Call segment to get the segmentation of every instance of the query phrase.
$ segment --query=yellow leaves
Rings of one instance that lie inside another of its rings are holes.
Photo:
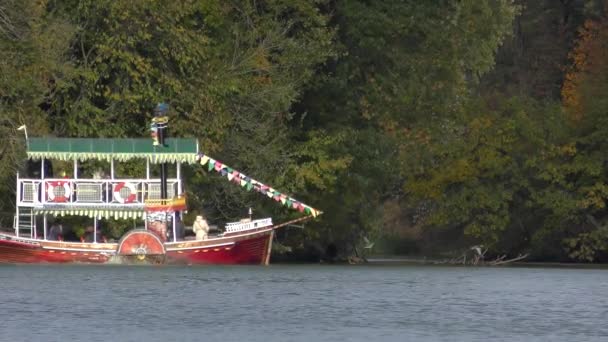
[[[260,47],[256,51],[254,56],[253,57],[253,62],[254,68],[260,71],[264,71],[266,72],[270,71],[270,70],[272,66],[271,62],[268,60],[267,53],[265,49]]]
[[[608,185],[601,183],[597,183],[589,187],[581,188],[580,192],[581,191],[585,197],[579,201],[578,206],[583,209],[602,209],[606,207],[606,200],[608,197]]]
[[[560,146],[558,146],[558,150],[560,154],[564,156],[572,157],[577,154],[577,149],[575,143],[573,142]]]
[[[492,120],[488,117],[477,117],[473,119],[469,125],[469,128],[473,131],[481,131],[490,128],[492,125]]]
[[[587,20],[579,33],[579,38],[576,45],[569,55],[572,65],[566,73],[561,91],[563,104],[574,123],[580,122],[588,112],[594,101],[597,101],[596,95],[604,97],[604,90],[601,89],[608,70],[608,62],[605,57],[608,52],[608,22],[605,18],[600,21]]]
[[[434,170],[429,172],[426,178],[418,180],[412,180],[406,185],[406,189],[418,196],[425,198],[437,199],[441,197],[444,192],[446,187],[450,185],[464,182],[469,180],[477,175],[477,169],[472,165],[471,161],[464,158],[461,158],[446,164],[445,168]]]
[[[371,105],[368,100],[364,95],[359,101],[359,105],[361,109],[361,116],[366,119],[368,120],[372,119],[373,113],[372,115],[371,109]]]
[[[296,178],[299,183],[307,183],[321,190],[325,190],[333,186],[333,185],[337,180],[337,171],[344,170],[349,166],[353,159],[351,156],[333,159],[322,159],[315,162],[306,163],[299,166],[296,172]]]

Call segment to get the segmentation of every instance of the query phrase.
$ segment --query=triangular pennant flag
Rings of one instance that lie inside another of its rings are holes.
[[[220,172],[222,176],[226,176],[227,172],[226,169],[222,168],[220,171]]]
[[[209,160],[209,159],[210,158],[205,155],[204,154],[200,160],[200,164],[204,166]]]
[[[208,170],[209,171],[211,171],[214,167],[214,165],[216,161],[212,159],[209,159]]]
[[[293,202],[289,199],[288,198],[284,204],[289,208],[291,207],[292,203]]]
[[[312,212],[313,217],[317,217],[318,213],[318,211],[314,209],[311,209],[311,214]]]
[[[294,200],[292,204],[292,208],[294,209],[298,209],[299,207],[299,202],[298,202]]]
[[[286,197],[282,195],[281,194],[280,199],[281,203],[284,204],[286,203]]]
[[[228,167],[226,167],[226,171],[227,169],[228,173],[232,173],[234,170],[232,168]]]
[[[222,167],[222,163],[220,162],[216,162],[215,165],[215,170],[219,172],[220,171]]]
[[[265,194],[270,198],[272,198],[274,196],[273,193],[274,192],[269,191]]]
[[[310,214],[311,212],[311,208],[309,207],[305,207],[305,210],[306,214]]]
[[[243,186],[244,186],[248,183],[243,179],[240,180],[240,185]]]
[[[234,174],[232,173],[228,173],[227,177],[230,182],[234,177]]]
[[[301,203],[298,205],[298,209],[300,212],[304,212],[305,208]]]
[[[252,183],[250,182],[245,183],[248,185],[246,186],[248,191],[251,191],[253,187]]]

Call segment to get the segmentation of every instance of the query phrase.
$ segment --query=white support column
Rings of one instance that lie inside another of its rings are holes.
[[[16,222],[14,222],[15,228],[14,226],[16,236],[19,237],[19,226],[20,222],[19,209],[19,204],[21,201],[21,190],[20,183],[19,174],[17,171],[16,178],[16,217],[14,221]]]
[[[74,174],[73,178],[76,179],[78,178],[78,164],[77,159],[74,159],[73,166],[73,176]]]
[[[47,213],[43,214],[43,234],[44,240],[47,240]]]
[[[45,158],[42,158],[41,161],[41,179],[44,179],[45,177]]]
[[[37,239],[37,228],[35,220],[36,218],[34,213],[32,209],[30,207],[31,213],[30,219],[31,235],[33,235],[33,239]]]
[[[148,159],[146,159],[146,179],[150,179],[150,160]]]
[[[114,161],[115,160],[111,159],[110,164],[111,168],[110,177],[113,181],[114,180],[115,174],[114,165]]]
[[[180,196],[182,195],[182,191],[181,174],[181,163],[178,161],[176,164],[176,168],[177,186],[177,195]]]
[[[172,219],[173,241],[176,242],[177,242],[176,229],[176,215],[175,210],[172,215]]]
[[[19,208],[17,205],[16,210],[15,228],[15,234],[18,238],[20,236],[19,233],[19,225],[20,221],[19,212]]]
[[[93,242],[96,243],[97,243],[97,232],[98,220],[96,215],[94,218],[94,226],[93,224],[94,231]]]

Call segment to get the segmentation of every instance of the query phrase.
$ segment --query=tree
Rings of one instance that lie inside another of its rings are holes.
[[[403,199],[402,182],[410,176],[411,168],[421,161],[411,159],[411,151],[408,147],[419,143],[422,136],[428,136],[428,129],[457,114],[465,103],[471,88],[483,74],[493,67],[495,53],[505,36],[509,34],[517,8],[509,1],[447,1],[440,4],[415,1],[338,1],[332,5],[339,46],[339,54],[319,76],[315,85],[296,107],[303,124],[302,141],[307,136],[319,134],[348,137],[337,142],[329,151],[330,159],[352,161],[349,166],[338,173],[335,190],[314,194],[322,197],[322,206],[327,209],[320,227],[326,240],[340,241],[347,251],[349,245],[357,244],[364,235],[376,235],[384,229],[382,220],[383,204],[386,200]],[[413,131],[419,132],[420,136],[412,135]]]
[[[69,73],[71,68],[64,54],[73,32],[72,26],[62,20],[46,17],[45,12],[46,1],[8,0],[0,3],[0,75],[0,135],[4,137],[0,152],[0,216],[6,220],[0,221],[0,225],[6,226],[10,225],[8,217],[12,217],[14,208],[14,178],[24,159],[25,142],[22,133],[15,130],[22,124],[26,124],[30,134],[41,134],[48,130],[44,110],[44,104],[51,95],[53,84],[62,80]]]

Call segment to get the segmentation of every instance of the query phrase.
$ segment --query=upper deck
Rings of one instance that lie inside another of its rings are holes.
[[[149,138],[128,139],[122,138],[115,139],[101,138],[94,139],[84,138],[30,138],[27,142],[27,154],[29,159],[41,160],[39,176],[23,178],[17,175],[16,207],[32,208],[36,212],[56,214],[71,214],[101,217],[141,217],[146,209],[145,204],[150,202],[174,198],[182,194],[181,163],[192,163],[197,161],[198,143],[196,139],[184,138],[167,138],[164,145],[153,145]],[[139,159],[146,164],[146,174],[139,178],[115,178],[115,163]],[[150,163],[176,163],[176,177],[167,179],[166,197],[161,199],[161,179],[150,177]],[[83,178],[79,173],[81,161],[96,160],[109,162],[108,176],[104,178]],[[45,174],[45,164],[52,160],[73,161],[73,166],[72,177],[59,178]]]

